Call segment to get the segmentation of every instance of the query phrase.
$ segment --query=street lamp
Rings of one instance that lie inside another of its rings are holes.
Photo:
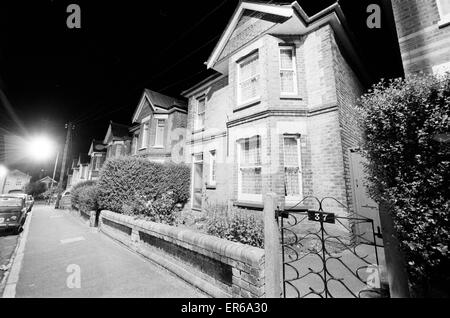
[[[45,136],[41,135],[42,136],[37,136],[32,138],[28,141],[27,150],[28,155],[33,158],[39,161],[43,161],[49,159],[55,152],[56,148],[55,144],[52,140]],[[56,152],[56,157],[51,186],[53,189],[53,181],[55,178],[59,157],[59,151]]]

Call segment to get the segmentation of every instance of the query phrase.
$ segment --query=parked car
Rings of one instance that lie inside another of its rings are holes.
[[[27,208],[27,212],[30,212],[34,204],[34,200],[33,197],[22,192],[23,193],[16,192],[12,192],[14,193],[10,193],[6,196],[9,196],[23,198],[25,202],[25,204]],[[31,199],[28,198],[31,197]]]
[[[19,233],[23,226],[27,213],[27,209],[25,199],[17,196],[11,195],[0,195],[0,229],[13,229],[15,233]]]

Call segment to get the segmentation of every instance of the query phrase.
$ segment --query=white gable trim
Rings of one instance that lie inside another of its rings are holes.
[[[271,5],[245,2],[241,2],[224,32],[221,37],[212,54],[206,63],[208,69],[212,68],[214,64],[217,60],[220,54],[228,41],[241,17],[244,10],[250,10],[270,14],[282,16],[288,18],[293,17],[293,11],[292,7],[283,7]]]
[[[148,93],[144,91],[137,109],[133,116],[132,123],[137,123],[138,118],[143,109],[143,108],[145,104],[145,100],[146,102],[147,100],[151,107],[153,112],[155,112],[155,107],[151,101],[147,94]]]
[[[106,144],[108,144],[108,140],[109,140],[112,133],[111,124],[110,124],[108,128],[108,130],[103,143]]]

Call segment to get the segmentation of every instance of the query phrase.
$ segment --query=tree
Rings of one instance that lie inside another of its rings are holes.
[[[420,74],[404,79],[396,79],[388,82],[382,81],[362,97],[360,105],[365,132],[364,150],[368,161],[367,169],[371,196],[379,202],[388,202],[391,206],[392,217],[399,241],[406,258],[408,275],[413,293],[417,296],[431,296],[444,294],[449,295],[450,275],[448,269],[450,265],[448,246],[450,239],[449,233],[450,227],[450,191],[449,187],[450,175],[450,150],[448,139],[450,132],[450,73],[441,78]]]
[[[28,194],[34,196],[32,197],[36,197],[40,195],[46,191],[46,186],[44,183],[38,182],[33,182],[31,183],[30,183],[26,186],[25,191]]]

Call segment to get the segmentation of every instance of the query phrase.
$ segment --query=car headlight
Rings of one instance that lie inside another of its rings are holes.
[[[13,221],[17,220],[17,216],[12,216],[11,215],[10,220]]]

